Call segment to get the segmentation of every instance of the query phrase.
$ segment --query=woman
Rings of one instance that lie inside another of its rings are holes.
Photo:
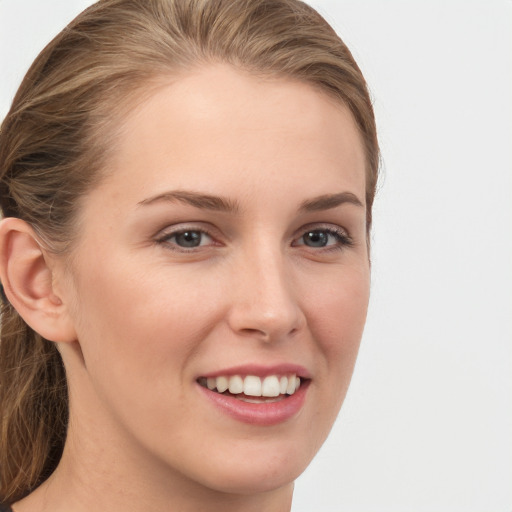
[[[369,288],[368,236],[378,167],[378,150],[373,112],[364,79],[345,45],[315,11],[296,0],[104,0],[87,9],[44,50],[29,71],[1,128],[0,150],[2,222],[0,226],[0,275],[5,294],[2,316],[0,403],[2,414],[0,465],[0,499],[16,512],[104,510],[290,511],[294,479],[304,470],[325,439],[340,408],[350,380],[366,316]]]

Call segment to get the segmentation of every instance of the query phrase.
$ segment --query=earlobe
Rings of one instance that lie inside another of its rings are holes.
[[[52,269],[47,260],[47,256],[31,226],[23,220],[15,218],[6,218],[0,222],[0,277],[7,299],[31,328],[46,339],[57,342],[71,342],[76,340],[75,331],[65,303],[55,290]]]

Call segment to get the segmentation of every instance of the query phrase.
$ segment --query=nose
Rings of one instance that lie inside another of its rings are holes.
[[[231,285],[232,297],[228,320],[231,329],[239,335],[256,339],[266,342],[274,342],[286,339],[296,334],[305,325],[306,319],[299,300],[293,280],[293,273],[290,265],[280,250],[261,249],[257,252],[251,252],[250,256],[246,255],[236,271],[231,276],[235,278]]]

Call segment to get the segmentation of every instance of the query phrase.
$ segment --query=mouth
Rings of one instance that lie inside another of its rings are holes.
[[[254,404],[267,404],[281,401],[295,394],[308,379],[302,378],[293,373],[280,375],[281,374],[268,375],[263,378],[253,375],[224,375],[213,377],[200,377],[197,381],[199,385],[215,393],[234,398],[243,402]]]

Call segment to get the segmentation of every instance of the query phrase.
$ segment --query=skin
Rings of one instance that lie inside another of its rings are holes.
[[[73,510],[150,511],[289,511],[294,479],[305,469],[329,433],[349,385],[366,317],[370,278],[365,225],[365,159],[362,144],[352,116],[345,107],[310,85],[280,78],[260,79],[223,65],[211,65],[166,82],[126,117],[104,180],[83,200],[80,216],[81,233],[77,244],[65,262],[45,254],[46,284],[65,324],[65,333],[55,334],[67,371],[70,393],[70,427],[64,454],[57,471],[35,492],[14,506],[16,512]],[[246,424],[226,415],[205,399],[196,381],[199,376],[249,362],[265,366],[291,362],[305,367],[312,377],[301,412],[281,424],[266,426]],[[172,190],[221,197],[235,209],[228,211],[194,206],[182,200],[158,197]],[[318,197],[349,192],[358,200],[316,210],[300,208]],[[178,230],[202,232],[201,245],[190,249],[179,247]],[[325,247],[308,246],[304,234],[313,229],[328,238]]]

